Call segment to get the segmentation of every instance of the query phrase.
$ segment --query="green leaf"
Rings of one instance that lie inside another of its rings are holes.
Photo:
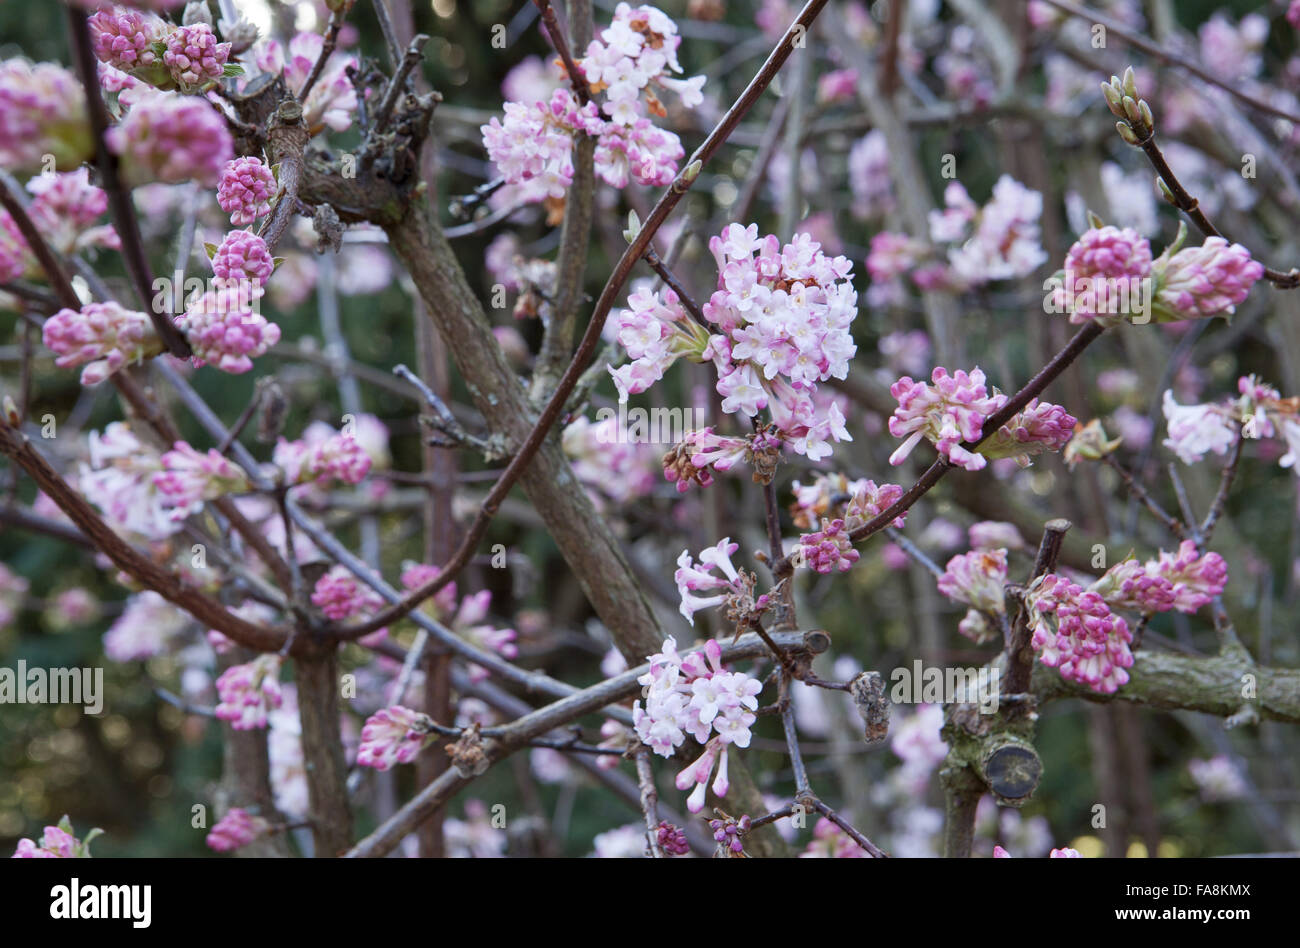
[[[245,71],[242,65],[237,63],[226,63],[223,69],[223,77],[231,77],[244,75]]]

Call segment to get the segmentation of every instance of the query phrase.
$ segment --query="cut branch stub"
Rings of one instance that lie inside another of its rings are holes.
[[[1042,762],[1032,745],[1027,741],[1011,735],[1000,734],[985,743],[977,763],[977,770],[1000,804],[1019,807],[1028,800],[1037,786],[1042,773]]]

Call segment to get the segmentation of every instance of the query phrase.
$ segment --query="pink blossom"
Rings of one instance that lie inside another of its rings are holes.
[[[1064,286],[1054,291],[1053,299],[1058,309],[1070,313],[1070,322],[1083,323],[1094,317],[1119,313],[1118,306],[1139,299],[1141,281],[1150,275],[1152,268],[1152,256],[1149,242],[1134,229],[1106,226],[1085,231],[1067,253],[1063,275]]]
[[[90,856],[87,848],[89,841],[100,832],[95,830],[88,834],[85,841],[79,841],[71,832],[71,826],[65,817],[59,826],[46,826],[40,842],[25,838],[20,840],[12,858],[76,858]]]
[[[235,230],[227,234],[213,255],[211,261],[215,277],[214,284],[220,287],[246,286],[251,295],[258,296],[274,270],[274,264],[269,250],[261,237],[249,230]]]
[[[270,201],[276,192],[277,186],[273,173],[259,158],[246,156],[237,158],[227,164],[221,175],[217,198],[222,210],[231,215],[231,223],[236,226],[247,226],[271,211]]]
[[[739,545],[731,542],[729,538],[724,538],[717,544],[700,552],[698,566],[687,550],[683,551],[677,560],[678,568],[675,573],[675,581],[682,600],[679,612],[693,625],[693,615],[698,610],[720,604],[726,600],[729,594],[740,590],[740,576],[729,558],[739,550]],[[726,590],[716,595],[705,598],[692,597],[689,593],[701,591]]]
[[[207,83],[221,79],[231,50],[231,43],[219,43],[211,27],[203,23],[179,26],[165,37],[166,51],[163,57],[163,62],[175,82],[183,92],[196,92]]]
[[[103,636],[104,653],[110,660],[122,662],[144,660],[164,654],[169,646],[189,625],[189,617],[153,590],[146,590],[129,597],[122,612]]]
[[[1007,550],[1000,548],[989,550],[976,550],[956,556],[949,560],[943,573],[937,581],[939,591],[945,596],[984,611],[999,614],[1005,612],[1004,597],[1004,588],[1007,578]]]
[[[230,852],[245,846],[266,834],[271,825],[264,819],[250,814],[242,808],[232,808],[225,813],[209,832],[205,841],[210,848],[218,852]]]
[[[1252,259],[1249,250],[1239,244],[1230,244],[1222,237],[1210,237],[1199,247],[1182,249],[1170,255],[1171,246],[1156,263],[1154,271],[1159,284],[1153,308],[1159,322],[1208,317],[1235,311],[1235,305],[1245,301],[1251,287],[1265,274],[1263,265]]]
[[[1067,444],[1073,435],[1076,419],[1059,406],[1034,399],[1010,419],[979,446],[978,453],[990,459],[1012,457],[1022,464],[1028,464],[1028,458],[1039,453],[1060,451]]]
[[[576,419],[563,430],[562,447],[573,466],[574,474],[587,488],[622,503],[648,495],[654,489],[656,464],[660,454],[654,445],[646,443],[626,432],[621,431],[619,418],[612,412],[600,411],[607,416],[595,424],[583,415]]]
[[[549,103],[540,102],[529,105],[507,102],[504,108],[504,121],[494,117],[481,130],[489,158],[496,164],[507,181],[514,184],[532,183],[541,196],[560,198],[572,181],[573,171],[572,156],[573,136],[578,133],[597,135],[603,127],[596,104],[580,105],[568,89],[560,88],[554,92]]]
[[[339,621],[373,611],[382,606],[383,600],[375,592],[364,586],[342,565],[336,565],[318,579],[311,594],[311,600],[330,620]]]
[[[42,334],[45,346],[58,355],[55,364],[62,369],[83,365],[81,384],[89,386],[98,384],[130,363],[140,362],[162,350],[148,315],[126,309],[114,301],[87,303],[79,312],[67,308],[59,310],[44,323]]]
[[[352,432],[343,431],[310,443],[303,441],[291,442],[280,438],[273,454],[273,462],[284,470],[287,483],[297,484],[315,480],[321,486],[333,478],[349,484],[361,483],[372,467],[372,459]]]
[[[1227,579],[1226,563],[1219,554],[1212,552],[1200,556],[1193,541],[1184,540],[1175,553],[1160,552],[1158,559],[1150,570],[1172,584],[1174,597],[1173,608],[1180,612],[1190,613],[1209,603],[1223,592]]]
[[[304,102],[304,120],[313,136],[327,127],[338,133],[350,129],[358,104],[355,87],[346,73],[349,67],[358,66],[357,57],[336,50],[327,61],[326,65]],[[274,75],[283,75],[287,87],[297,95],[323,52],[324,37],[321,33],[306,31],[297,33],[288,43],[287,50],[278,40],[269,40],[254,47],[257,68]]]
[[[252,359],[263,354],[280,339],[280,328],[253,310],[247,286],[220,287],[205,293],[175,322],[185,333],[193,349],[194,365],[199,366],[210,363],[222,371],[237,375],[252,370]]]
[[[812,838],[803,851],[798,854],[798,858],[869,858],[868,852],[835,823],[822,816],[814,826]]]
[[[27,183],[26,188],[34,197],[28,209],[29,215],[41,234],[53,247],[65,254],[96,247],[120,249],[120,240],[111,224],[95,225],[107,208],[107,194],[101,189],[89,183],[89,170],[83,167],[74,171],[37,175]]]
[[[1021,549],[1026,545],[1015,524],[998,521],[981,521],[971,525],[968,529],[968,539],[972,548],[978,550],[988,550],[1000,547],[1011,549]]]
[[[896,202],[893,190],[888,144],[883,133],[878,129],[873,129],[851,147],[848,157],[848,179],[853,198],[852,208],[855,215],[862,219],[877,218],[894,209]],[[871,248],[875,251],[874,237]]]
[[[217,680],[216,686],[221,699],[214,712],[218,719],[229,722],[236,731],[266,728],[268,711],[280,707],[283,701],[279,677],[282,660],[277,654],[263,654],[253,661],[228,668]]]
[[[199,509],[204,501],[213,500],[231,493],[243,492],[249,488],[249,479],[241,468],[226,458],[214,448],[203,454],[184,441],[176,441],[171,450],[162,455],[162,470],[154,475],[154,484],[166,499],[166,503],[173,508],[173,516],[181,520]]]
[[[1126,670],[1134,661],[1129,645],[1132,638],[1124,619],[1112,614],[1104,599],[1097,592],[1083,588],[1054,573],[1049,573],[1035,581],[1025,598],[1031,629],[1031,643],[1043,664],[1057,668],[1065,680],[1083,684],[1100,693],[1112,693],[1129,680]]]
[[[109,148],[122,158],[123,174],[131,185],[139,185],[154,182],[176,183],[193,180],[205,187],[217,187],[221,173],[233,156],[233,141],[225,121],[212,105],[200,97],[168,93],[149,93],[135,99],[121,122],[107,131],[105,137]]]
[[[663,819],[657,827],[656,835],[658,844],[665,854],[671,856],[685,855],[689,853],[690,847],[683,830]]]
[[[88,437],[89,464],[83,464],[80,469],[77,484],[86,498],[101,509],[109,523],[118,529],[150,539],[164,539],[180,529],[180,524],[172,519],[161,494],[153,483],[154,474],[161,469],[161,459],[155,451],[136,437],[126,422],[109,423],[102,433],[93,431]]]
[[[859,551],[854,549],[843,519],[836,519],[829,521],[823,521],[823,527],[820,531],[801,535],[799,553],[802,564],[820,573],[829,573],[836,570],[847,571],[860,557]]]
[[[75,74],[54,63],[32,63],[25,59],[13,58],[0,61],[0,164],[13,173],[41,170],[45,154],[53,156],[57,168],[74,168],[95,154],[87,117],[84,90]]]
[[[985,375],[978,367],[968,373],[960,369],[951,377],[945,368],[937,367],[932,374],[932,384],[916,382],[906,375],[891,386],[890,392],[900,403],[889,421],[890,434],[907,439],[890,457],[890,464],[899,465],[922,438],[929,439],[948,460],[969,470],[981,470],[988,461],[982,455],[969,452],[960,443],[979,440],[986,417],[995,413],[1002,401],[990,395],[985,386]]]
[[[454,614],[457,601],[457,585],[454,580],[441,587],[431,598],[426,601],[426,605],[434,616],[444,622]],[[442,572],[438,566],[408,562],[404,567],[400,578],[404,588],[411,590],[417,589],[435,580]]]
[[[856,70],[851,68],[831,71],[823,74],[818,80],[817,95],[817,102],[824,104],[828,104],[852,98],[855,94],[858,75]]]
[[[1163,409],[1166,419],[1169,437],[1163,443],[1186,464],[1192,464],[1202,459],[1208,451],[1223,456],[1236,438],[1236,429],[1227,413],[1219,406],[1208,404],[1185,406],[1176,403],[1171,390],[1166,390],[1163,397]]]
[[[427,715],[399,705],[394,705],[376,712],[368,718],[362,730],[360,746],[357,757],[357,765],[386,770],[399,763],[411,763],[426,745],[432,730],[433,722]]]
[[[677,172],[677,163],[685,153],[678,136],[671,132],[658,128],[649,119],[641,118],[627,125],[608,123],[599,132],[594,158],[595,168],[602,180],[616,188],[626,187],[630,179],[642,185],[662,187],[671,183]]]
[[[639,700],[633,705],[634,725],[638,738],[660,756],[670,757],[688,733],[705,746],[703,755],[677,775],[676,784],[681,791],[695,785],[686,805],[691,812],[699,812],[703,806],[707,785],[717,763],[717,776],[711,787],[716,795],[725,796],[729,785],[727,775],[727,746],[749,747],[761,682],[743,673],[726,671],[721,662],[721,650],[716,641],[709,639],[702,652],[693,653],[684,659],[678,654],[675,639],[671,636],[664,641],[662,652],[649,657],[650,670],[638,680],[645,686],[645,708]]]
[[[163,39],[168,27],[165,21],[153,14],[143,13],[120,6],[114,7],[103,7],[88,19],[95,55],[100,61],[125,72],[154,65],[159,60],[152,44]]]

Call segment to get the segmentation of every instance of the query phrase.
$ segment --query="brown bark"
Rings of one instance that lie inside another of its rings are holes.
[[[416,199],[400,221],[385,225],[392,248],[405,265],[456,363],[477,409],[482,413],[504,457],[525,440],[533,423],[527,395],[492,335],[491,326],[425,199]],[[617,542],[575,478],[555,436],[545,441],[520,481],[596,611],[629,661],[635,664],[658,649],[663,633]]]

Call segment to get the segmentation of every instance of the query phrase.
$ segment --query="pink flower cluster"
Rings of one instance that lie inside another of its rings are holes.
[[[1069,249],[1061,279],[1062,285],[1053,290],[1053,302],[1057,311],[1070,313],[1070,322],[1080,324],[1098,317],[1110,317],[1120,312],[1121,305],[1131,307],[1133,302],[1141,299],[1141,282],[1151,275],[1153,262],[1149,241],[1133,229],[1104,226],[1086,231]]]
[[[1163,443],[1186,464],[1198,463],[1209,451],[1224,456],[1239,435],[1250,440],[1278,437],[1286,444],[1287,451],[1278,461],[1283,468],[1295,468],[1300,454],[1300,413],[1294,399],[1282,399],[1277,389],[1262,382],[1252,375],[1238,378],[1239,396],[1217,402],[1184,406],[1175,401],[1171,390],[1164,393],[1163,406],[1169,436]]]
[[[237,227],[250,225],[271,211],[270,200],[276,192],[277,186],[273,172],[259,158],[246,156],[237,158],[228,163],[223,171],[219,182],[217,198],[222,210],[231,215],[231,223]]]
[[[433,721],[426,715],[399,705],[393,705],[376,712],[367,719],[361,733],[361,742],[357,756],[357,764],[383,771],[395,765],[412,762],[427,744],[432,730]]]
[[[742,578],[729,558],[738,551],[739,545],[724,537],[719,543],[700,552],[698,566],[688,550],[683,550],[677,561],[678,568],[674,577],[681,599],[680,612],[693,626],[693,614],[700,610],[722,604],[733,595],[747,592]],[[703,598],[691,596],[691,592],[718,590],[715,595]]]
[[[756,473],[773,469],[781,451],[781,440],[764,430],[743,437],[716,435],[711,427],[689,431],[674,448],[662,456],[663,474],[668,481],[675,482],[677,491],[684,494],[693,484],[708,488],[713,482],[713,474],[726,472],[740,462],[748,463],[755,468]]]
[[[283,470],[288,484],[299,484],[314,481],[323,487],[331,478],[349,484],[359,484],[370,471],[372,459],[355,435],[347,430],[311,440],[290,441],[280,438],[273,452],[273,462]]]
[[[683,72],[676,55],[681,42],[675,23],[658,8],[646,5],[633,8],[627,3],[619,3],[610,26],[601,32],[599,39],[592,41],[579,65],[594,91],[604,91],[607,97],[602,110],[617,124],[628,126],[635,124],[642,115],[642,93],[645,92],[646,106],[655,114],[665,114],[651,87],[656,84],[677,93],[686,107],[693,107],[702,101],[701,91],[705,77],[698,76],[688,80],[672,79],[669,74]]]
[[[106,6],[88,18],[94,52],[100,61],[127,73],[156,64],[159,58],[153,44],[163,40],[169,25],[158,16],[119,6]]]
[[[219,287],[244,287],[250,296],[260,296],[274,269],[274,262],[264,240],[250,230],[235,230],[227,234],[210,260],[215,276],[214,284]]]
[[[230,852],[247,845],[267,833],[270,828],[269,822],[259,816],[255,816],[240,808],[232,808],[225,813],[209,832],[205,840],[207,846],[217,852]]]
[[[228,668],[217,680],[216,685],[220,699],[215,711],[216,718],[229,722],[234,730],[248,730],[266,727],[268,711],[281,707],[283,700],[279,677],[281,658],[275,654],[263,654],[253,661]]]
[[[242,469],[213,448],[203,454],[184,441],[176,441],[171,450],[161,455],[162,470],[153,476],[154,484],[164,499],[165,505],[171,508],[173,519],[183,519],[199,509],[204,501],[213,500],[228,494],[246,491],[249,486],[248,477]]]
[[[656,836],[660,847],[666,855],[685,855],[689,853],[690,849],[689,843],[682,829],[663,819],[657,827]]]
[[[821,573],[829,573],[836,570],[848,571],[861,555],[853,546],[843,519],[824,521],[821,531],[800,535],[799,563]]]
[[[594,167],[600,178],[615,187],[624,188],[631,179],[643,185],[664,186],[672,181],[684,152],[676,134],[656,127],[646,113],[666,114],[652,86],[672,90],[689,109],[702,101],[703,76],[687,80],[673,79],[668,73],[682,71],[675,54],[680,42],[674,22],[655,7],[618,4],[611,26],[593,40],[579,65],[593,93],[605,92],[603,111],[594,101],[582,105],[569,88],[554,89],[548,101],[506,101],[503,120],[495,117],[480,128],[488,154],[509,184],[520,187],[523,199],[561,198],[573,180],[572,148],[576,135],[595,137]]]
[[[172,519],[153,481],[154,474],[161,469],[161,460],[155,451],[136,437],[126,422],[112,422],[101,432],[92,432],[88,437],[89,464],[81,465],[77,485],[85,497],[101,509],[108,520],[114,527],[151,540],[163,539],[178,531],[181,525]]]
[[[1082,855],[1077,850],[1069,848],[1053,848],[1050,852],[1049,858],[1082,858]],[[1010,853],[1000,845],[994,845],[993,858],[1012,858]]]
[[[850,836],[831,820],[824,818],[819,819],[813,830],[813,837],[802,852],[798,853],[798,858],[868,858],[869,854]]]
[[[35,175],[25,186],[34,196],[26,210],[39,233],[58,252],[68,254],[95,247],[120,248],[120,242],[112,225],[95,225],[95,221],[107,208],[107,196],[102,190],[90,184],[88,170],[80,167],[77,171]],[[44,273],[9,211],[0,209],[0,282],[9,282],[28,273]]]
[[[890,464],[900,465],[922,438],[930,440],[948,461],[971,471],[983,470],[989,458],[1014,457],[1022,464],[1033,454],[1061,450],[1070,439],[1076,420],[1061,407],[1035,399],[1009,420],[974,452],[967,450],[962,443],[980,441],[986,420],[1006,404],[1008,397],[995,390],[991,396],[985,385],[985,374],[977,367],[969,373],[961,370],[950,376],[942,366],[932,372],[932,384],[914,380],[906,375],[891,386],[890,392],[900,403],[889,421],[890,434],[907,439],[890,457]]]
[[[107,211],[107,194],[90,183],[88,169],[83,167],[74,171],[37,175],[27,183],[26,188],[33,196],[28,213],[39,232],[56,249],[65,254],[92,247],[120,248],[120,240],[111,224],[95,226],[95,222]]]
[[[314,136],[326,127],[342,133],[350,128],[358,106],[356,88],[348,76],[347,69],[358,66],[357,57],[335,51],[303,103],[305,123]],[[325,37],[319,32],[298,32],[288,43],[287,50],[278,40],[269,40],[255,48],[255,62],[259,69],[273,75],[283,75],[287,88],[298,95],[323,51]]]
[[[537,193],[539,201],[542,197],[561,198],[571,183],[573,175],[572,150],[575,133],[598,135],[604,126],[594,102],[581,105],[569,89],[556,89],[549,102],[523,103],[506,102],[504,108],[504,121],[494,117],[481,130],[489,157],[498,167],[506,181],[512,184],[529,184],[529,193]]]
[[[154,92],[136,96],[122,121],[107,131],[105,136],[108,147],[122,158],[124,176],[131,185],[140,185],[154,182],[177,183],[194,180],[204,187],[217,187],[222,171],[233,157],[233,142],[225,120],[207,101],[200,97]]]
[[[820,524],[820,529],[800,536],[800,546],[795,555],[797,564],[819,572],[846,571],[861,557],[852,544],[851,533],[874,519],[895,503],[903,494],[902,486],[890,484],[877,485],[873,480],[863,479],[849,482],[840,475],[819,475],[811,485],[795,484],[796,500],[794,506],[796,526]],[[905,520],[905,514],[894,519],[892,526],[901,527]],[[846,501],[833,499],[832,494],[848,496]]]
[[[621,402],[626,402],[629,395],[646,391],[679,358],[684,356],[697,363],[705,360],[709,341],[709,332],[689,317],[675,292],[667,288],[661,294],[642,287],[628,296],[628,309],[617,312],[614,317],[618,340],[633,361],[620,367],[608,369],[619,392]]]
[[[457,587],[453,581],[440,589],[426,605],[426,609],[439,621],[446,623],[455,634],[481,649],[499,654],[505,658],[512,659],[518,656],[517,633],[513,628],[498,628],[487,620],[492,598],[490,589],[464,595],[457,606]],[[427,564],[409,564],[402,573],[401,580],[406,589],[416,589],[436,578],[440,571],[438,567]],[[489,673],[482,666],[472,663],[467,668],[472,681],[482,681]]]
[[[645,708],[639,699],[633,706],[634,726],[640,740],[661,756],[669,758],[689,734],[705,748],[701,756],[678,774],[675,782],[679,791],[695,785],[686,803],[691,813],[701,812],[715,763],[719,766],[711,788],[716,795],[725,797],[729,784],[727,773],[727,748],[732,744],[743,748],[749,746],[761,682],[742,672],[728,672],[722,667],[720,646],[711,638],[702,651],[681,658],[674,638],[670,636],[663,643],[663,651],[649,657],[649,671],[638,679],[644,687]]]
[[[581,415],[563,430],[562,447],[572,464],[575,475],[588,489],[622,503],[647,495],[653,490],[656,480],[654,473],[658,453],[654,446],[629,435],[620,437],[619,419],[611,414],[596,423]]]
[[[853,198],[852,209],[856,217],[864,219],[878,218],[894,209],[896,202],[893,191],[889,150],[884,134],[878,129],[873,129],[853,145],[848,156],[848,179]],[[871,250],[875,251],[875,238],[873,237]],[[873,280],[877,275],[872,271]]]
[[[1086,685],[1098,693],[1113,693],[1130,679],[1126,670],[1134,661],[1130,646],[1132,636],[1124,619],[1113,614],[1102,596],[1054,573],[1050,573],[1034,581],[1025,598],[1031,630],[1031,643],[1043,664],[1058,669],[1064,679]]]
[[[334,621],[339,621],[352,617],[368,614],[381,607],[384,601],[377,593],[361,584],[351,572],[341,565],[336,565],[318,579],[311,594],[311,602],[320,609],[326,617]]]
[[[1251,288],[1264,274],[1264,266],[1252,259],[1249,250],[1240,244],[1230,244],[1222,237],[1208,237],[1201,247],[1176,250],[1183,236],[1180,231],[1180,237],[1156,262],[1154,268],[1158,286],[1153,308],[1159,322],[1209,317],[1235,311],[1235,305],[1245,300]]]
[[[252,359],[263,354],[280,339],[280,328],[254,311],[252,295],[247,285],[222,286],[206,292],[192,303],[186,312],[174,320],[185,334],[193,350],[194,366],[210,364],[221,370],[233,374],[241,374],[252,369]]]
[[[827,257],[808,234],[798,234],[784,247],[773,234],[759,239],[757,225],[732,224],[708,243],[719,268],[718,288],[701,309],[715,333],[689,320],[672,293],[639,292],[629,297],[630,308],[618,314],[618,337],[634,361],[617,369],[610,368],[622,399],[649,388],[678,357],[714,362],[723,411],[752,417],[767,408],[779,437],[796,452],[816,461],[831,453],[831,441],[851,440],[838,401],[818,397],[817,382],[847,376],[848,364],[857,349],[848,329],[857,312],[857,297],[850,280],[852,265],[844,256]]]
[[[1035,270],[1048,258],[1042,247],[1038,222],[1042,213],[1042,195],[1029,189],[1005,174],[995,184],[990,201],[981,208],[976,205],[962,185],[954,181],[945,189],[945,210],[931,212],[929,221],[931,238],[936,244],[949,244],[946,267],[933,271],[927,281],[951,289],[965,289],[996,280],[1025,277]],[[918,274],[916,280],[924,288],[928,278]]]
[[[88,843],[101,831],[93,829],[82,842],[73,835],[71,825],[66,816],[55,826],[45,826],[40,842],[27,838],[20,839],[12,858],[89,858]]]
[[[12,173],[41,170],[44,156],[52,155],[58,168],[74,168],[93,155],[94,149],[87,116],[84,89],[75,74],[54,63],[32,63],[24,59],[13,58],[0,61],[0,165]]]
[[[62,369],[82,365],[81,384],[89,386],[97,385],[130,363],[140,361],[162,350],[150,320],[146,314],[128,310],[116,302],[91,302],[78,311],[66,308],[58,311],[44,323],[42,330],[44,345],[59,356],[54,363]]]
[[[939,591],[948,598],[968,604],[978,610],[999,614],[1004,613],[1004,589],[1007,577],[1007,549],[979,549],[955,556],[948,561],[944,572],[937,581]]]
[[[1129,608],[1144,613],[1163,612],[1173,610],[1185,613],[1194,612],[1222,593],[1227,581],[1227,565],[1219,554],[1212,552],[1200,555],[1193,541],[1184,539],[1175,553],[1160,552],[1157,559],[1143,563],[1135,559],[1129,559],[1113,567],[1091,587],[1115,608]]]
[[[222,78],[232,45],[218,41],[211,27],[203,23],[179,26],[166,36],[163,63],[182,92],[198,92],[205,84]]]

